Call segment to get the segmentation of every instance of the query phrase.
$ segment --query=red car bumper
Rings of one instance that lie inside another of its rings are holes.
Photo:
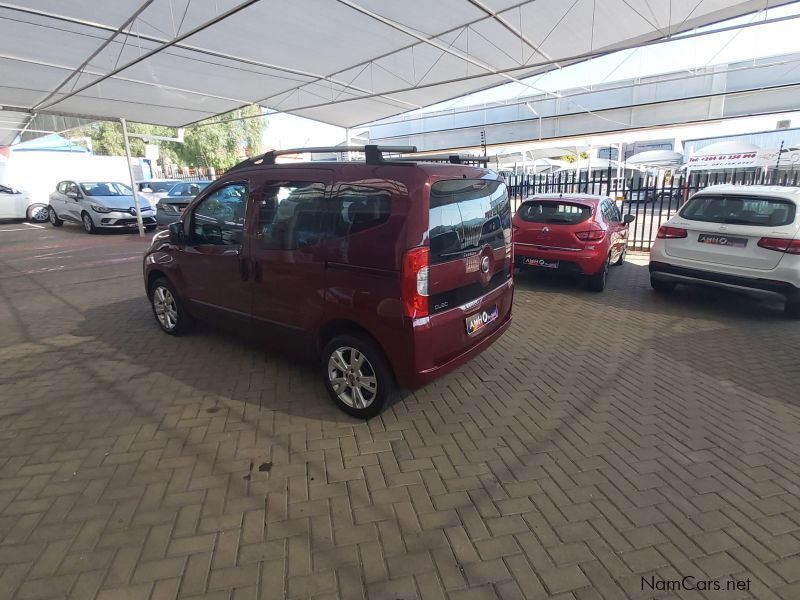
[[[608,250],[604,244],[589,248],[573,250],[569,249],[557,249],[545,246],[538,246],[531,244],[514,243],[515,267],[531,267],[545,270],[584,275],[592,275],[597,273],[601,270],[608,255]]]

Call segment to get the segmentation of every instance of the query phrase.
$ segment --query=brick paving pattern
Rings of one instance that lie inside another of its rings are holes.
[[[155,599],[175,598],[468,599],[800,598],[800,324],[783,319],[780,308],[709,291],[681,290],[666,298],[650,292],[643,258],[614,269],[606,294],[592,294],[573,284],[528,276],[518,278],[514,326],[500,342],[461,370],[404,397],[380,417],[363,424],[332,407],[314,370],[257,342],[203,325],[186,338],[170,338],[157,329],[142,291],[140,256],[144,243],[132,235],[85,236],[77,227],[11,232],[0,228],[0,598]],[[642,578],[665,581],[684,577],[749,583],[749,589],[717,592],[642,590]]]

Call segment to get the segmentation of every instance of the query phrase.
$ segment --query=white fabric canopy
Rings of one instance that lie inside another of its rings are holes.
[[[379,0],[88,0],[21,0],[0,5],[0,144],[9,142],[35,113],[137,121],[172,126],[185,125],[252,103],[342,126],[358,125],[625,47],[631,47],[717,21],[764,9],[764,0],[607,0],[595,9],[594,0],[455,0],[386,2]],[[774,0],[771,7],[791,0]]]
[[[652,150],[637,153],[631,156],[626,160],[626,164],[631,165],[635,165],[643,167],[674,167],[683,164],[683,154],[680,152],[676,152],[668,150]]]

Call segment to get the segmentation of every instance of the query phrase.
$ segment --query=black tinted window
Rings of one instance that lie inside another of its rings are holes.
[[[727,196],[721,195],[697,195],[691,199],[680,212],[681,217],[692,220],[715,223],[735,224],[759,226],[782,226],[794,222],[796,209],[793,203],[782,199],[753,197],[734,195]]]
[[[391,200],[389,192],[383,190],[362,186],[349,184],[340,186],[328,206],[333,206],[333,215],[332,222],[326,226],[327,231],[331,229],[333,234],[339,236],[351,235],[377,226],[387,221],[391,211]]]
[[[194,243],[205,244],[219,244],[236,245],[241,243],[245,222],[247,199],[247,187],[244,183],[227,185],[215,191],[200,202],[194,210],[191,219],[191,238]]]
[[[471,255],[487,244],[494,248],[503,247],[510,239],[511,222],[509,201],[505,184],[499,181],[463,179],[440,181],[432,185],[430,196],[429,232],[430,244],[430,264],[463,258]]]
[[[139,190],[144,191],[148,190],[155,193],[162,193],[167,192],[175,186],[175,182],[145,182],[139,184]]]
[[[576,224],[587,220],[591,215],[592,209],[588,206],[583,204],[560,201],[533,200],[524,203],[518,210],[519,215],[524,221],[540,223],[559,224]]]
[[[321,203],[325,194],[325,185],[321,183],[307,182],[281,182],[266,184],[259,204],[258,223],[258,232],[263,244],[269,248],[291,250],[308,246],[319,241],[321,217]]]

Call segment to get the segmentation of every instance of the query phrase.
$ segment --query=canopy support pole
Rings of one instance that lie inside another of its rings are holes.
[[[122,128],[124,144],[131,186],[134,202],[139,233],[140,237],[144,237],[145,233],[143,222],[141,214],[141,209],[135,181],[130,150],[129,139],[126,122],[124,118],[120,120]]]

